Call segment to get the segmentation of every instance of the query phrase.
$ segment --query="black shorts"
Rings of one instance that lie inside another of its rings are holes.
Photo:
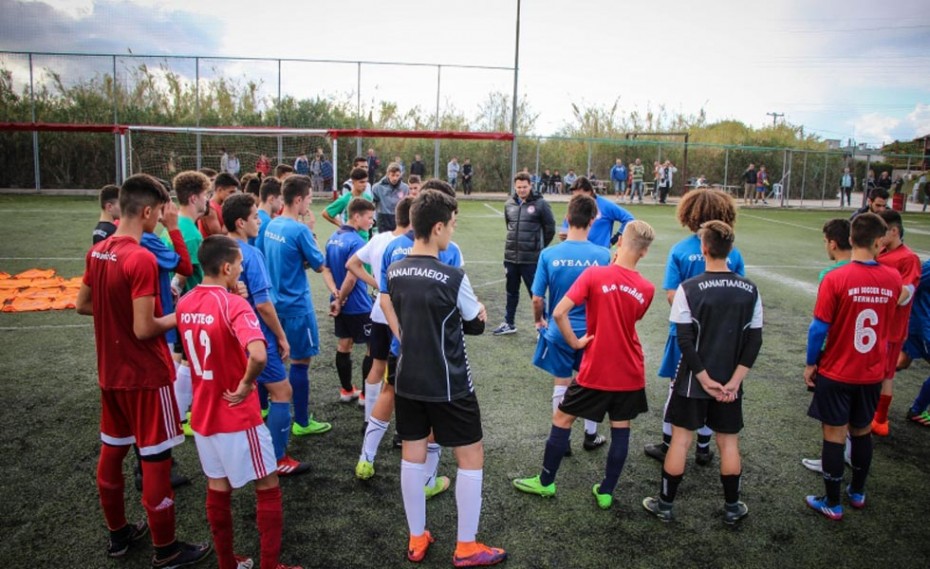
[[[569,415],[599,422],[607,415],[611,421],[623,421],[632,420],[640,414],[648,411],[645,389],[634,391],[605,391],[583,387],[573,381],[568,388],[558,409]]]
[[[818,373],[815,377],[815,384],[814,395],[808,410],[808,415],[828,426],[843,426],[848,424],[854,428],[863,428],[869,426],[872,422],[881,392],[881,381],[870,384],[853,384],[836,381],[825,377]]]
[[[402,440],[413,441],[427,438],[432,430],[436,442],[442,446],[449,447],[465,446],[481,441],[483,436],[479,406],[475,394],[472,393],[465,397],[448,402],[425,402],[396,395],[395,402],[396,432]]]
[[[334,321],[335,333],[336,337],[341,339],[350,338],[357,344],[367,344],[371,333],[371,321],[368,312],[361,314],[340,314],[335,317]]]
[[[383,324],[376,322],[371,322],[371,333],[369,339],[369,345],[370,355],[373,359],[382,360],[387,360],[390,352],[391,343],[393,336],[389,326],[387,324]]]
[[[387,383],[391,386],[395,386],[397,363],[397,358],[393,355],[389,354],[387,358],[386,373],[386,379]]]
[[[675,426],[693,431],[698,430],[705,425],[715,432],[725,434],[738,434],[743,427],[742,396],[729,403],[722,403],[713,399],[689,398],[673,392],[666,411],[665,420]]]

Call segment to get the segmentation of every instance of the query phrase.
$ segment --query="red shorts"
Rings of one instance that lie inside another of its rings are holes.
[[[904,342],[888,342],[887,350],[888,349],[885,372],[883,378],[886,379],[892,379],[895,377],[897,364],[899,356],[903,348]]]
[[[156,455],[182,443],[184,439],[172,385],[167,385],[158,389],[144,390],[101,390],[101,419],[100,424],[101,440],[106,444],[113,446],[137,445],[142,456]]]

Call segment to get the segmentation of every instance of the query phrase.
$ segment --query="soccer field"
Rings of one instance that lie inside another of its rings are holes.
[[[866,510],[847,509],[843,522],[830,522],[805,507],[803,496],[824,491],[820,477],[802,468],[800,458],[820,456],[820,425],[805,416],[810,397],[801,379],[807,331],[819,272],[827,263],[819,227],[836,212],[763,209],[742,209],[736,222],[737,242],[747,265],[747,276],[758,284],[765,308],[764,345],[745,385],[742,497],[752,512],[737,528],[724,527],[718,465],[699,467],[690,458],[676,504],[677,521],[665,525],[643,512],[639,501],[658,492],[660,464],[641,453],[644,444],[658,440],[668,382],[655,376],[667,334],[668,307],[660,291],[638,330],[644,347],[650,411],[633,422],[630,453],[610,511],[597,510],[590,489],[603,475],[606,447],[590,453],[581,450],[581,426],[574,427],[573,456],[564,460],[557,479],[558,493],[552,500],[518,493],[510,479],[538,474],[550,423],[552,378],[530,364],[536,341],[529,298],[521,297],[515,335],[468,337],[468,351],[482,409],[485,437],[484,504],[479,539],[510,552],[505,568],[691,567],[927,567],[930,544],[923,514],[928,502],[930,431],[904,422],[904,412],[929,370],[923,361],[897,375],[889,438],[876,438]],[[0,315],[0,369],[5,370],[5,411],[1,417],[0,558],[10,567],[147,567],[151,546],[138,547],[126,560],[108,561],[104,554],[106,533],[95,487],[99,402],[91,320],[68,311]],[[291,455],[314,464],[310,474],[282,481],[286,516],[281,561],[311,567],[404,567],[407,532],[399,485],[399,453],[384,439],[373,479],[362,483],[353,477],[362,435],[362,409],[339,402],[334,359],[335,343],[321,276],[310,274],[323,348],[311,367],[311,409],[319,420],[333,421],[331,433],[292,440]],[[14,273],[31,268],[54,268],[64,277],[80,276],[98,211],[95,198],[0,196],[0,271]],[[504,295],[502,202],[462,202],[455,240],[464,252],[466,272],[489,315],[489,330],[503,320]],[[210,539],[204,508],[206,484],[191,440],[174,452],[183,472],[193,477],[193,485],[177,490],[178,536],[188,541]],[[668,249],[689,232],[677,224],[673,207],[629,206],[631,213],[653,225],[658,237],[639,268],[660,289]],[[428,503],[428,527],[437,539],[422,566],[449,567],[455,542],[456,524],[454,490]],[[237,552],[258,558],[253,492],[246,487],[233,497]],[[925,260],[930,254],[930,216],[905,213],[905,242]],[[128,514],[131,521],[144,516],[126,461]],[[439,472],[455,478],[455,458],[446,450]],[[317,233],[325,240],[334,228],[318,217]],[[553,204],[557,219],[565,212],[565,203]],[[355,354],[356,377],[362,355]]]

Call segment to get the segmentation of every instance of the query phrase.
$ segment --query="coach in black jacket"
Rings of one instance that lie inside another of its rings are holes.
[[[515,313],[519,300],[521,279],[530,293],[540,252],[551,242],[555,234],[555,221],[549,204],[540,196],[533,193],[530,175],[521,172],[514,179],[515,194],[505,203],[505,218],[507,233],[505,241],[504,264],[506,275],[506,304],[505,321],[493,331],[494,336],[516,333],[514,322]]]

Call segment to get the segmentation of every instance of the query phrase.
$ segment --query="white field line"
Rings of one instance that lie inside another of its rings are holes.
[[[817,296],[818,286],[810,282],[788,277],[780,274],[774,271],[770,271],[759,266],[751,266],[752,270],[749,276],[753,278],[757,276],[767,280],[775,281],[781,284],[787,285],[803,291],[813,296]]]
[[[498,279],[475,285],[473,285],[473,288],[481,288],[497,284],[502,283],[506,281],[506,278],[502,279]]]
[[[485,207],[496,213],[499,216],[503,216],[504,212],[493,207],[487,203],[482,203]]]
[[[0,331],[14,331],[31,330],[46,329],[69,328],[89,328],[93,326],[90,322],[86,324],[74,324],[52,325],[43,325],[21,326],[0,327]]]
[[[812,227],[804,225],[788,222],[776,220],[754,215],[744,213],[740,213],[738,217],[747,217],[764,221],[772,223],[794,227],[812,231],[820,232],[822,228],[818,227]]]

